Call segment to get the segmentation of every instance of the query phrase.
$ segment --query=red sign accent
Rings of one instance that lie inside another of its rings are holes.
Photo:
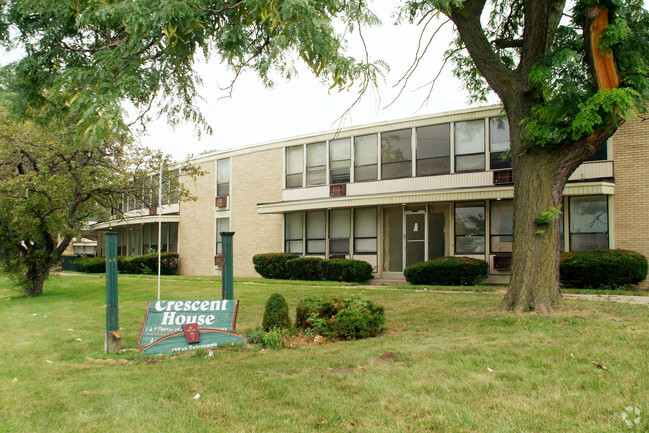
[[[186,324],[182,325],[182,329],[184,333],[188,343],[191,344],[200,342],[200,337],[197,323]]]

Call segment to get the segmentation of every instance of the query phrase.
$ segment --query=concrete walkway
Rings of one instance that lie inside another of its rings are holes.
[[[643,305],[649,305],[649,296],[618,295],[608,295],[586,294],[563,294],[563,297],[567,299],[582,299],[598,301],[618,302],[625,303]]]

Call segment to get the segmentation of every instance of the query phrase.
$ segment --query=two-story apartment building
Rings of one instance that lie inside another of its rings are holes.
[[[513,193],[511,163],[508,157],[508,126],[500,106],[489,106],[341,129],[204,155],[191,161],[206,173],[194,182],[185,178],[185,185],[198,200],[163,205],[162,250],[179,251],[181,274],[211,275],[219,272],[220,231],[234,231],[235,276],[255,276],[251,258],[256,253],[284,251],[321,257],[344,257],[365,260],[374,266],[377,278],[400,278],[405,266],[444,255],[461,255],[486,259],[490,264],[491,282],[506,282],[512,245]],[[563,192],[562,249],[566,251],[600,248],[626,248],[649,254],[649,228],[642,217],[647,211],[647,179],[644,172],[648,164],[646,142],[649,137],[649,125],[639,120],[627,123],[596,154],[578,168]],[[96,229],[118,229],[121,254],[135,254],[157,246],[157,216],[135,208],[127,218],[97,225]],[[104,251],[100,239],[98,253]]]

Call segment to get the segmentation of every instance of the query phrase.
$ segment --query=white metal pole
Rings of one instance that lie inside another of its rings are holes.
[[[159,179],[159,186],[158,209],[158,302],[160,299],[161,275],[161,242],[162,208],[162,161],[160,162]]]

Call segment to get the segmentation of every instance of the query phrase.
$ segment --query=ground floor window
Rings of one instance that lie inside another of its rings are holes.
[[[350,250],[351,220],[350,209],[337,209],[329,211],[329,254],[348,254]]]
[[[325,254],[326,244],[326,211],[312,211],[306,213],[306,254]]]
[[[302,254],[303,250],[303,212],[285,213],[285,251],[291,253]]]
[[[492,253],[512,253],[513,231],[513,200],[502,200],[500,201],[491,201],[490,206],[490,249]]]
[[[227,217],[223,218],[216,218],[216,255],[223,255],[223,248],[222,241],[220,233],[223,232],[230,232],[230,219]]]
[[[608,206],[607,196],[602,195],[598,196],[580,196],[570,197],[569,202],[569,233],[570,251],[576,251],[598,249],[605,249],[609,247]]]
[[[377,251],[377,208],[360,208],[354,210],[354,252],[358,254],[375,254]]]
[[[455,250],[456,254],[483,254],[485,251],[485,202],[465,202],[455,204],[455,213],[454,217],[455,225]]]

